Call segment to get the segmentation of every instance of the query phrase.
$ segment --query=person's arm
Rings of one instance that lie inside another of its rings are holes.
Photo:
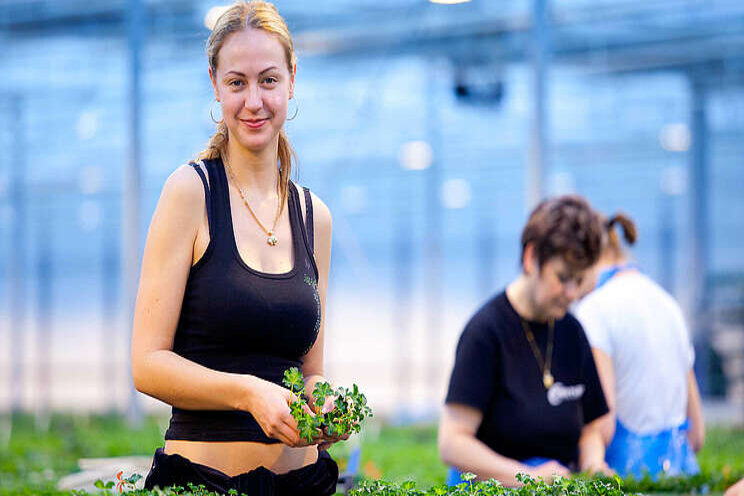
[[[687,383],[688,402],[687,407],[687,416],[689,420],[690,426],[688,433],[688,439],[694,451],[697,452],[703,447],[705,439],[705,431],[700,394],[693,369],[688,372]]]
[[[725,493],[724,496],[744,496],[744,478],[738,482],[730,487]]]
[[[307,354],[302,357],[303,364],[302,369],[309,404],[314,411],[328,412],[332,407],[336,397],[327,397],[324,405],[315,405],[314,398],[312,394],[317,383],[326,381],[324,370],[324,335],[327,287],[329,275],[332,239],[332,217],[329,209],[317,196],[311,194],[313,209],[314,246],[313,250],[318,271],[319,278],[317,282],[321,308],[321,322],[316,340]],[[324,435],[320,438],[319,449],[323,451],[336,442],[348,439],[350,434],[345,434],[339,437]],[[305,203],[301,201],[302,218],[306,219]]]
[[[321,305],[321,322],[316,341],[306,355],[302,357],[303,364],[302,369],[308,397],[310,403],[314,408],[312,393],[316,383],[325,381],[324,368],[324,332],[326,312],[326,297],[330,266],[332,230],[332,221],[331,214],[328,208],[319,198],[312,194],[314,234],[314,254],[318,272],[317,288]],[[305,203],[301,201],[301,211],[305,220]]]
[[[151,222],[145,247],[135,310],[132,335],[132,379],[137,390],[179,408],[202,410],[244,410],[252,413],[266,434],[292,446],[303,445],[289,409],[290,391],[253,376],[220,372],[200,365],[173,353],[172,348],[186,284],[193,257],[194,244],[200,224],[205,221],[205,199],[203,186],[196,173],[187,165],[176,170],[166,182]]]
[[[578,444],[579,452],[579,469],[590,474],[599,472],[609,475],[613,473],[604,460],[606,448],[614,434],[614,420],[613,409],[615,404],[614,373],[610,354],[595,348],[591,347],[584,331],[579,324],[579,344],[584,354],[583,374],[586,387],[581,399],[584,425],[582,429]]]
[[[607,414],[584,426],[581,435],[579,442],[579,469],[583,472],[588,472],[589,474],[600,473],[611,476],[614,472],[607,465],[604,459],[605,457],[606,446],[602,431],[603,425],[606,421],[605,417],[611,414]]]
[[[616,394],[615,389],[614,367],[611,358],[607,353],[600,349],[595,347],[592,351],[597,371],[608,408],[609,412],[595,421],[597,423],[596,427],[600,434],[605,447],[609,445],[613,438],[616,424],[615,407]]]
[[[551,461],[537,467],[530,467],[510,458],[501,455],[494,451],[481,441],[477,439],[475,435],[483,417],[482,412],[476,408],[458,404],[446,404],[439,421],[438,442],[439,453],[444,463],[455,467],[460,471],[474,473],[480,479],[494,478],[500,481],[505,485],[512,487],[521,485],[515,476],[520,473],[551,480],[553,475],[570,476],[570,472],[557,462]]]

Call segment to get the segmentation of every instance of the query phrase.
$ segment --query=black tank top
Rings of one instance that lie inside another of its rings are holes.
[[[321,308],[317,285],[318,273],[312,251],[312,206],[309,191],[305,189],[307,231],[302,220],[299,195],[295,185],[290,181],[287,203],[292,234],[294,262],[290,272],[278,274],[259,272],[246,265],[240,256],[235,241],[230,208],[228,184],[222,160],[216,159],[203,161],[209,176],[209,186],[200,167],[192,163],[204,183],[210,236],[210,241],[202,258],[192,266],[187,281],[173,347],[175,353],[211,369],[238,374],[250,374],[280,385],[285,370],[290,367],[301,367],[301,356],[308,352],[316,340],[321,320]],[[269,444],[280,442],[266,436],[250,412],[189,410],[173,407],[170,423],[164,439],[203,441],[255,441]]]

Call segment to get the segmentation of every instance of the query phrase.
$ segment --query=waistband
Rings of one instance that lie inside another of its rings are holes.
[[[314,463],[283,474],[277,474],[262,466],[248,472],[234,476],[230,476],[214,468],[193,462],[179,454],[165,454],[162,448],[158,448],[155,453],[152,466],[145,482],[145,489],[151,490],[156,486],[163,488],[175,485],[187,488],[189,483],[195,486],[202,485],[208,490],[226,494],[232,489],[237,490],[239,494],[253,496],[328,496],[335,494],[338,477],[338,466],[326,451],[319,453],[318,460]]]

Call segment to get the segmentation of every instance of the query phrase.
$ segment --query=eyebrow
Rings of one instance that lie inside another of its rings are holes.
[[[225,73],[226,76],[230,74],[233,74],[241,77],[245,77],[245,74],[239,71],[232,70]],[[271,67],[265,69],[260,72],[259,75],[263,74],[270,71],[279,69],[275,66],[271,66]]]

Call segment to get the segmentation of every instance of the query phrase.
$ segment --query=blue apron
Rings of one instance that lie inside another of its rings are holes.
[[[451,487],[467,481],[462,480],[461,475],[462,473],[455,468],[451,466],[448,471],[446,481],[447,485]],[[531,467],[534,467],[550,461],[550,459],[546,458],[537,457],[533,457],[520,462]]]
[[[696,457],[687,437],[690,422],[686,421],[677,427],[663,430],[653,434],[642,435],[629,431],[618,419],[616,426],[614,437],[607,449],[605,457],[608,465],[622,477],[632,475],[637,479],[643,478],[646,473],[656,480],[662,474],[669,476],[682,475],[693,475],[700,472]]]

